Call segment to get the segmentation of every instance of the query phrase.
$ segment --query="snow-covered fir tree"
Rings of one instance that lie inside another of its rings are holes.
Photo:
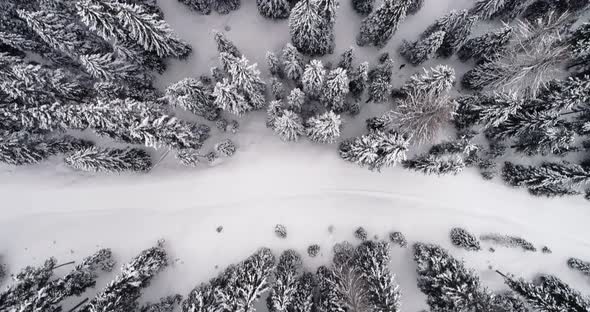
[[[208,15],[211,13],[212,9],[212,4],[213,0],[179,0],[180,2],[185,4],[200,14]]]
[[[226,79],[222,82],[218,82],[215,87],[213,94],[212,94],[215,99],[214,104],[221,109],[227,111],[236,115],[240,116],[254,109],[247,103],[245,99],[238,91],[237,87]]]
[[[321,46],[323,54],[331,54],[334,52],[335,44],[335,37],[334,30],[336,15],[336,11],[339,6],[339,0],[317,0],[319,12],[323,20],[322,24],[321,39],[322,46]]]
[[[355,263],[358,267],[366,284],[370,310],[375,311],[383,311],[396,312],[400,311],[401,297],[399,287],[395,281],[394,276],[389,270],[390,254],[390,245],[386,242],[365,241],[357,248],[355,256]]]
[[[93,143],[86,141],[67,136],[59,138],[46,137],[41,135],[36,135],[21,131],[18,132],[3,132],[0,136],[0,162],[6,163],[12,165],[21,165],[34,164],[46,159],[51,156],[61,153],[67,153],[92,146]]]
[[[266,102],[265,95],[266,88],[265,83],[260,76],[261,74],[256,64],[250,65],[248,60],[243,56],[240,58],[235,57],[227,53],[220,53],[220,62],[229,74],[231,84],[235,86],[238,91],[243,97],[251,109],[259,109],[265,106]]]
[[[300,136],[304,134],[304,130],[303,122],[300,116],[294,112],[289,110],[283,110],[280,115],[276,116],[272,125],[274,132],[284,141],[297,141]]]
[[[325,113],[311,118],[306,122],[306,131],[307,135],[311,141],[319,143],[329,143],[327,144],[335,143],[338,138],[340,137],[342,125],[342,121],[340,115],[335,114],[332,110]]]
[[[338,64],[338,68],[339,67],[347,71],[347,72],[351,72],[353,69],[354,55],[354,51],[353,47],[350,47],[341,54]]]
[[[35,296],[39,290],[46,286],[49,280],[52,276],[53,272],[57,265],[57,260],[54,258],[50,258],[44,262],[42,266],[36,267],[28,266],[21,270],[20,272],[13,276],[13,283],[7,287],[4,291],[0,293],[0,308],[3,311],[10,311],[13,309],[17,309],[20,304]]]
[[[476,251],[481,250],[480,242],[475,236],[465,229],[460,227],[456,227],[450,230],[450,234],[451,242],[454,246],[468,250],[472,251]]]
[[[214,98],[209,89],[199,80],[192,78],[186,78],[169,86],[166,90],[166,98],[172,105],[186,110],[212,121],[219,118],[219,108],[214,103]]]
[[[326,77],[321,97],[321,101],[323,105],[327,108],[335,111],[340,112],[344,110],[344,101],[346,97],[349,92],[349,80],[346,71],[341,68],[336,68],[328,73]]]
[[[110,249],[102,249],[94,254],[82,260],[80,264],[76,265],[75,269],[64,276],[60,278],[49,281],[46,285],[39,289],[35,295],[24,300],[20,304],[16,310],[26,312],[40,311],[53,312],[57,312],[61,311],[60,303],[68,297],[82,295],[87,289],[95,286],[99,271],[103,271],[110,272],[115,264],[112,259],[112,254]]]
[[[273,128],[276,118],[282,114],[284,109],[283,109],[281,100],[274,100],[269,103],[269,104],[267,108],[267,115],[266,126],[269,128]]]
[[[148,171],[152,165],[151,158],[144,150],[138,149],[118,149],[91,147],[73,153],[65,158],[65,164],[77,170],[93,172],[112,172],[135,171]]]
[[[407,15],[413,15],[415,14],[422,9],[422,8],[424,4],[424,0],[413,0],[409,6],[407,10]]]
[[[477,62],[492,60],[498,56],[503,54],[506,47],[509,43],[512,37],[514,29],[506,24],[503,28],[497,31],[484,34],[484,35],[467,40],[463,46],[458,50],[457,54],[460,60],[466,61],[472,58]]]
[[[271,81],[271,93],[275,101],[276,100],[282,100],[286,97],[286,92],[284,84],[277,78],[272,76]]]
[[[153,303],[148,303],[143,305],[139,310],[139,312],[174,312],[176,308],[182,301],[182,296],[177,294],[161,298],[159,302]]]
[[[567,262],[567,264],[570,269],[578,271],[586,276],[590,277],[590,262],[585,261],[577,258],[569,258]]]
[[[524,166],[506,162],[502,170],[502,178],[511,186],[528,188],[530,193],[537,196],[545,196],[549,197],[571,195],[577,194],[576,186],[582,185],[590,182],[590,173],[582,166],[570,163],[556,163],[546,162],[537,167],[533,166]]]
[[[240,8],[241,4],[241,0],[212,0],[212,6],[215,11],[220,14],[227,14],[231,12],[232,11],[237,10]]]
[[[81,307],[79,311],[88,312],[115,311],[133,311],[138,308],[138,300],[141,294],[141,290],[149,285],[151,279],[168,265],[167,255],[160,241],[157,246],[144,250],[137,256],[123,266],[120,274],[92,299]]]
[[[243,55],[242,54],[232,41],[231,41],[226,37],[224,33],[218,31],[214,31],[214,39],[216,43],[217,49],[217,50],[220,54],[223,53],[228,53],[235,57],[239,58]]]
[[[310,61],[310,63],[306,65],[303,73],[302,80],[303,90],[307,96],[313,99],[319,98],[323,89],[325,79],[326,71],[321,61],[322,60],[314,60],[316,59]]]
[[[290,4],[288,0],[257,0],[257,5],[259,13],[264,16],[269,18],[276,19],[284,19],[289,17],[290,11]]]
[[[406,152],[409,146],[409,139],[396,132],[390,132],[374,131],[365,135],[349,140],[342,142],[339,147],[339,151],[340,155],[344,160],[355,163],[360,166],[369,168],[371,170],[379,170],[385,167],[391,167],[400,162],[406,159]]]
[[[471,28],[477,19],[477,16],[471,16],[467,10],[453,10],[437,20],[425,30],[421,36],[421,40],[431,36],[433,33],[441,31],[445,33],[443,41],[437,52],[438,55],[444,57],[449,57],[466,41],[471,32]]]
[[[293,307],[299,286],[299,277],[302,266],[302,262],[301,258],[297,252],[293,250],[286,250],[281,255],[277,266],[275,276],[276,281],[271,287],[267,301],[267,307],[270,312],[285,312],[290,311]]]
[[[413,65],[418,65],[426,61],[435,56],[437,52],[443,44],[446,32],[442,31],[436,31],[431,34],[427,37],[419,40],[413,43],[406,42],[405,40],[400,48],[400,54]]]
[[[402,88],[402,92],[407,95],[412,94],[418,96],[424,96],[428,95],[439,96],[451,90],[455,82],[455,71],[452,67],[445,65],[439,65],[429,70],[424,68],[422,73],[417,73],[411,76],[410,78]]]
[[[326,49],[324,46],[323,28],[324,19],[320,11],[318,0],[301,0],[296,3],[291,12],[289,20],[289,25],[292,44],[302,53],[308,55],[322,55],[326,54]]]
[[[306,97],[305,93],[298,88],[294,88],[290,93],[287,98],[287,109],[297,113],[301,112],[303,106],[305,105]]]
[[[369,71],[368,76],[368,97],[367,102],[376,102],[374,103],[384,102],[389,97],[392,86],[391,86],[393,67],[393,62],[391,59],[387,59],[386,61],[374,68]]]
[[[115,57],[113,53],[108,53],[104,54],[96,54],[82,55],[79,57],[79,61],[84,68],[86,72],[94,78],[104,81],[109,82],[117,80],[128,80],[132,79],[137,75],[138,69],[137,65],[129,63],[127,60]]]
[[[304,62],[303,57],[292,44],[288,43],[284,48],[282,52],[283,67],[286,77],[297,82],[301,79],[304,69]]]
[[[455,175],[461,172],[465,168],[465,164],[462,158],[456,155],[449,157],[439,157],[431,155],[423,155],[410,159],[402,161],[402,164],[404,168],[416,171],[421,172],[427,175],[445,175],[450,174]]]
[[[352,5],[354,10],[358,13],[362,15],[367,15],[373,11],[375,0],[352,0]]]
[[[349,78],[349,90],[352,97],[358,100],[362,95],[365,89],[368,80],[369,66],[369,62],[362,62],[358,67],[354,69],[348,74]]]
[[[220,142],[215,145],[215,150],[220,156],[227,157],[232,157],[235,153],[237,149],[235,145],[231,140],[227,139]]]
[[[266,59],[267,65],[271,74],[275,77],[282,79],[284,78],[284,73],[283,71],[281,62],[279,58],[275,53],[268,51],[266,54]]]
[[[397,30],[399,26],[406,16],[407,10],[413,0],[402,0],[398,1],[390,0],[385,0],[384,3],[361,22],[360,33],[357,39],[357,43],[361,46],[372,45],[379,47],[384,47]]]
[[[530,283],[522,279],[518,279],[500,273],[504,278],[506,284],[513,291],[523,298],[531,307],[537,311],[545,312],[554,311],[586,311],[590,309],[590,301],[577,291],[572,288],[556,277],[548,275],[540,276],[537,283]]]
[[[293,298],[291,306],[293,312],[313,312],[314,303],[315,277],[314,273],[306,272],[299,277],[297,290]]]

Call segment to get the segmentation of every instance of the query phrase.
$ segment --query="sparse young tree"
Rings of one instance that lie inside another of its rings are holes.
[[[292,44],[288,43],[284,48],[282,53],[283,65],[286,76],[288,78],[295,81],[299,81],[303,75],[304,69],[304,64],[303,57]]]
[[[446,32],[442,31],[437,31],[424,38],[419,40],[413,43],[411,43],[404,41],[400,49],[400,54],[413,65],[418,65],[426,61],[435,56],[437,52],[443,44]]]
[[[578,271],[586,276],[590,277],[590,262],[587,262],[580,259],[574,258],[570,258],[567,262],[568,267],[574,270]]]
[[[344,110],[344,101],[346,97],[349,92],[349,82],[348,77],[345,70],[341,68],[336,68],[327,74],[322,94],[321,99],[322,104],[327,108],[335,111],[340,112]]]
[[[284,19],[288,17],[290,13],[290,4],[288,0],[257,0],[257,5],[259,13],[264,16],[269,18],[276,19]]]
[[[372,45],[379,47],[384,47],[396,31],[401,23],[405,18],[408,9],[413,0],[403,0],[397,1],[389,0],[385,0],[381,7],[378,8],[362,21],[360,29],[360,33],[357,39],[357,43],[361,46]]]
[[[297,114],[292,111],[288,110],[283,110],[282,113],[274,118],[273,129],[278,136],[284,141],[297,141],[300,136],[304,133],[304,128],[301,117]]]
[[[274,100],[282,100],[286,97],[286,92],[285,88],[283,84],[278,78],[274,77],[272,78],[271,79],[271,93],[273,96]]]
[[[313,99],[318,99],[323,89],[325,76],[326,72],[322,63],[321,60],[311,60],[309,64],[307,64],[303,73],[302,80],[303,90],[307,96]]]
[[[231,140],[227,139],[220,142],[215,145],[215,150],[220,156],[227,157],[232,157],[235,153],[237,149],[235,145]]]
[[[333,111],[329,111],[319,116],[315,116],[309,119],[306,124],[306,130],[307,134],[311,141],[319,143],[329,143],[327,144],[335,143],[340,136],[340,132],[342,127],[342,121],[339,115],[335,114]]]
[[[219,118],[219,108],[214,103],[215,100],[210,91],[202,82],[192,78],[186,78],[169,86],[166,90],[166,99],[173,105],[191,112],[196,115],[204,117],[208,120],[212,121]]]
[[[324,20],[320,10],[318,0],[301,0],[296,3],[291,12],[289,20],[289,25],[292,44],[302,53],[309,55],[324,55],[326,50],[323,46],[324,31],[323,26]]]
[[[147,171],[152,167],[151,157],[144,151],[140,149],[112,149],[93,147],[85,149],[79,150],[65,158],[65,164],[77,170],[92,172],[111,172],[109,173],[128,171]]]
[[[340,155],[344,160],[355,163],[362,167],[367,167],[371,170],[379,170],[384,167],[391,167],[400,162],[406,159],[406,152],[409,146],[409,139],[395,132],[388,132],[374,131],[362,136],[342,142],[339,147],[339,151]]]

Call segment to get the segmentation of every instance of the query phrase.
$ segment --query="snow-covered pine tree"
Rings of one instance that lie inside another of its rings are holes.
[[[2,132],[0,136],[0,162],[6,163],[12,165],[24,165],[37,163],[53,155],[61,153],[66,153],[91,146],[90,142],[85,141],[68,136],[60,138],[50,138],[21,131],[19,132]]]
[[[221,109],[227,111],[236,115],[240,116],[254,109],[247,103],[245,99],[238,91],[237,87],[226,79],[224,79],[223,82],[218,82],[215,87],[213,94],[212,94],[215,99],[214,104]]]
[[[413,43],[408,42],[404,40],[400,49],[400,54],[409,62],[414,65],[419,65],[433,57],[434,57],[443,44],[446,32],[442,31],[436,31],[431,34],[427,37],[419,40]]]
[[[573,58],[571,62],[570,67],[574,67],[584,65],[587,69],[588,65],[588,61],[590,60],[590,23],[584,23],[569,35],[568,42],[570,45]]]
[[[323,105],[327,108],[336,112],[342,112],[344,109],[344,101],[349,92],[349,80],[346,71],[341,68],[336,68],[327,74],[322,94],[320,99]]]
[[[373,10],[375,2],[375,0],[352,0],[352,5],[354,10],[358,13],[362,15],[366,15],[370,14]]]
[[[105,54],[98,54],[80,55],[79,60],[85,71],[92,76],[92,77],[102,81],[109,82],[116,80],[129,80],[133,78],[137,75],[138,69],[137,65],[130,63],[126,60],[115,57],[113,53],[107,53]]]
[[[530,193],[537,196],[546,196],[551,197],[556,196],[573,195],[577,194],[576,187],[590,182],[590,173],[581,166],[570,163],[554,163],[546,162],[537,167],[518,165],[510,162],[506,162],[502,170],[502,179],[511,186],[528,188]]]
[[[360,33],[357,39],[357,43],[361,46],[372,45],[379,47],[384,47],[396,31],[401,23],[405,18],[408,9],[413,0],[402,0],[398,1],[390,0],[385,0],[384,3],[361,22]]]
[[[298,88],[294,88],[290,93],[287,98],[287,109],[297,113],[300,113],[304,105],[305,105],[306,97],[305,93]]]
[[[284,19],[289,17],[290,11],[290,4],[288,0],[257,0],[257,5],[259,13],[264,16],[269,18],[276,19]]]
[[[153,303],[148,303],[143,305],[138,311],[141,312],[174,312],[176,308],[182,301],[182,296],[178,294],[160,298],[159,302]]]
[[[299,277],[297,285],[297,290],[293,298],[291,307],[293,312],[313,312],[314,302],[315,276],[314,273],[306,272]]]
[[[524,9],[524,5],[529,1],[525,0],[479,0],[471,10],[471,14],[479,16],[482,19],[492,19],[497,18],[508,21],[513,19],[519,15]]]
[[[166,90],[166,97],[170,104],[191,112],[196,115],[204,117],[208,120],[213,121],[219,118],[219,108],[214,103],[214,98],[209,89],[200,81],[194,78],[189,78],[184,79],[169,86]]]
[[[286,250],[281,255],[276,269],[275,276],[276,281],[271,287],[267,301],[267,305],[269,312],[286,312],[291,310],[295,303],[295,298],[297,294],[299,286],[299,277],[302,266],[302,262],[301,258],[297,252],[293,250]]]
[[[371,102],[378,103],[386,101],[390,93],[393,68],[393,60],[387,59],[386,61],[376,67],[372,69],[368,72],[368,97],[367,102]]]
[[[218,13],[223,15],[239,9],[241,5],[241,0],[212,0],[212,6],[214,10]]]
[[[84,293],[87,289],[95,286],[99,271],[111,272],[115,262],[111,258],[112,254],[110,249],[102,249],[94,254],[82,260],[82,262],[75,267],[73,271],[60,278],[49,281],[46,285],[39,289],[35,295],[26,299],[21,302],[17,309],[18,311],[25,312],[43,311],[46,312],[57,312],[61,311],[60,303],[68,297],[75,296],[79,296]]]
[[[274,122],[272,123],[272,127],[275,133],[284,141],[297,141],[299,137],[304,134],[304,130],[303,122],[300,116],[292,111],[288,110],[283,110],[279,115],[274,118]]]
[[[286,77],[297,82],[301,79],[304,69],[304,62],[303,57],[292,44],[288,43],[283,49],[282,54],[283,66]]]
[[[164,146],[175,149],[197,149],[201,147],[204,141],[208,138],[210,129],[207,125],[201,124],[194,124],[183,121],[168,115],[158,115],[154,116],[148,116],[139,122],[135,122],[128,130],[125,130],[124,135],[128,131],[130,136],[139,142],[149,147],[157,148]]]
[[[242,54],[232,41],[231,41],[226,37],[224,33],[218,31],[214,31],[214,39],[216,43],[218,52],[221,54],[222,53],[227,53],[237,58],[241,58]]]
[[[352,46],[342,53],[339,60],[338,67],[339,67],[347,71],[347,72],[351,72],[353,69],[354,54],[354,50]]]
[[[328,112],[311,118],[307,121],[306,125],[306,129],[307,135],[311,141],[319,143],[326,143],[330,144],[335,143],[340,136],[340,132],[342,127],[342,121],[339,115],[336,114],[332,111],[328,111]]]
[[[445,65],[439,65],[429,70],[424,68],[422,73],[417,73],[411,76],[409,80],[402,88],[402,92],[406,95],[412,94],[416,96],[425,96],[427,95],[440,96],[451,90],[455,82],[455,71],[452,67]]]
[[[518,97],[516,93],[506,92],[496,92],[477,95],[472,99],[468,100],[459,100],[460,105],[457,114],[457,118],[461,120],[464,125],[479,124],[483,125],[485,129],[497,127],[504,123],[520,109],[524,105],[524,101]]]
[[[559,122],[554,126],[550,126],[545,128],[523,133],[517,138],[515,143],[511,147],[517,152],[530,156],[540,155],[545,156],[552,154],[559,156],[564,156],[568,153],[577,151],[578,149],[575,145],[576,134],[573,129],[574,127],[571,123],[565,122]]]
[[[302,80],[303,90],[307,96],[313,99],[318,99],[323,89],[325,76],[326,72],[322,63],[321,60],[314,60],[316,59],[310,61],[310,63],[306,65],[303,73]]]
[[[327,54],[331,54],[334,52],[335,44],[335,39],[334,28],[336,16],[336,11],[339,6],[338,0],[315,0],[318,1],[318,6],[319,12],[323,19],[322,26],[322,30],[321,34],[322,38],[321,43],[322,55]]]
[[[65,158],[65,164],[77,170],[92,172],[105,172],[142,171],[148,171],[152,166],[151,158],[146,152],[140,149],[116,149],[92,147],[75,152]]]
[[[279,58],[275,53],[268,51],[266,54],[266,59],[267,65],[272,76],[282,79],[284,78],[284,71],[283,71],[281,62]]]
[[[259,109],[265,106],[266,103],[265,96],[266,87],[264,82],[260,76],[260,72],[257,68],[257,64],[250,65],[248,60],[243,55],[241,58],[237,58],[227,53],[220,53],[220,62],[230,75],[230,83],[235,86],[240,94],[241,94],[251,109]]]
[[[423,6],[424,4],[424,0],[413,0],[407,10],[407,15],[413,15],[417,13]]]
[[[354,69],[348,74],[349,78],[349,89],[350,93],[355,100],[360,100],[361,97],[366,87],[366,84],[368,80],[369,64],[368,62],[362,62],[358,67]]]
[[[225,157],[232,157],[235,153],[237,149],[237,148],[234,143],[230,140],[226,139],[216,144],[214,148],[218,155]]]
[[[590,277],[590,262],[585,261],[577,258],[569,258],[567,262],[567,264],[570,269],[578,271],[584,275]]]
[[[292,44],[302,53],[308,55],[321,55],[325,54],[323,46],[323,26],[324,20],[320,12],[318,0],[301,0],[296,3],[291,12],[289,20],[289,25]]]
[[[269,104],[266,111],[267,115],[266,123],[266,127],[271,129],[274,127],[274,123],[277,117],[281,115],[283,111],[282,104],[281,100],[274,100],[269,103]]]
[[[47,259],[42,266],[36,267],[28,266],[23,269],[13,277],[13,283],[7,287],[4,291],[0,293],[0,309],[3,311],[10,311],[17,308],[21,303],[35,296],[39,290],[46,286],[49,280],[53,276],[53,271],[56,267],[57,261],[55,258]]]
[[[409,146],[409,139],[396,132],[391,132],[373,131],[365,135],[349,140],[342,142],[339,147],[340,157],[347,161],[355,163],[362,167],[367,167],[371,170],[379,170],[384,167],[391,167],[400,162],[406,159],[406,152]]]
[[[438,56],[447,57],[452,55],[456,49],[462,45],[470,34],[472,26],[477,19],[477,16],[471,16],[467,10],[451,10],[449,13],[438,19],[423,32],[421,36],[421,40],[429,37],[434,33],[440,31],[444,32],[445,36],[442,44],[437,51]]]
[[[119,311],[133,311],[138,308],[138,300],[141,294],[141,290],[149,285],[151,279],[168,265],[168,261],[166,252],[163,247],[163,242],[159,241],[157,246],[145,250],[122,267],[121,273],[98,294],[92,299],[81,307],[79,311],[84,312]]]
[[[192,9],[199,13],[199,14],[208,15],[211,13],[212,9],[212,4],[213,0],[179,0],[180,2],[185,4],[189,6]]]
[[[368,296],[364,281],[359,271],[352,262],[354,254],[354,249],[350,245],[350,251],[346,250],[346,255],[341,254],[341,261],[335,261],[339,255],[336,251],[336,245],[335,248],[334,265],[330,268],[323,266],[319,267],[316,274],[317,278],[317,300],[315,304],[316,311],[369,311]]]
[[[466,61],[472,58],[478,63],[484,61],[493,60],[499,55],[504,55],[507,44],[508,45],[513,34],[513,28],[507,25],[506,25],[501,29],[494,32],[487,33],[481,36],[469,39],[461,47],[457,53],[458,56],[461,61]]]
[[[390,255],[389,251],[390,245],[386,242],[365,241],[356,249],[355,258],[355,263],[361,273],[366,285],[370,310],[375,311],[383,311],[396,312],[400,311],[401,297],[399,287],[395,281],[394,276],[389,269]]]
[[[590,301],[577,291],[554,276],[541,276],[536,284],[528,282],[522,279],[517,279],[497,272],[503,276],[506,284],[513,291],[523,298],[531,307],[537,311],[547,312],[554,311],[588,311],[590,308]]]
[[[456,155],[448,157],[439,157],[431,155],[422,155],[411,159],[402,161],[402,164],[404,168],[416,171],[421,172],[427,175],[445,175],[450,174],[455,175],[461,172],[465,168],[465,164],[462,158]]]
[[[271,80],[271,93],[275,101],[276,100],[282,100],[284,99],[286,95],[286,91],[284,86],[282,82],[276,77],[272,77]]]
[[[564,111],[571,111],[576,112],[582,110],[584,106],[590,101],[590,76],[586,75],[581,76],[576,76],[568,77],[568,79],[555,81],[549,84],[546,90],[542,91],[538,98],[533,105],[540,106],[545,110],[555,111],[557,113]]]

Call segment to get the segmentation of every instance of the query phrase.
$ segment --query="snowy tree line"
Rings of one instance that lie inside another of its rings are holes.
[[[94,295],[86,298],[87,290],[96,286],[100,272],[111,272],[115,266],[111,249],[102,249],[78,263],[72,262],[59,264],[55,258],[48,259],[40,267],[28,266],[12,276],[13,281],[0,293],[0,307],[4,311],[83,311],[88,312],[109,311],[171,312],[179,308],[184,312],[201,311],[255,311],[258,300],[265,295],[268,311],[401,311],[402,294],[389,267],[391,247],[387,241],[365,240],[356,246],[348,242],[337,243],[333,250],[333,258],[330,264],[321,266],[313,272],[307,269],[301,256],[294,250],[283,251],[278,258],[268,248],[261,248],[243,261],[229,266],[214,278],[197,286],[185,297],[177,294],[167,295],[154,303],[139,304],[142,292],[156,275],[167,267],[170,261],[163,242],[143,251],[122,266],[120,272]],[[425,294],[431,311],[501,311],[510,312],[589,311],[590,300],[553,275],[541,275],[532,282],[497,270],[510,290],[496,293],[485,287],[475,272],[440,246],[416,242],[412,247],[417,274],[417,287]],[[588,264],[573,258],[567,264],[580,270]],[[59,272],[74,264],[73,270],[65,274]]]

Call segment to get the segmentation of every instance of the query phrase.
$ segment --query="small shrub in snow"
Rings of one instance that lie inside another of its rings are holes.
[[[150,169],[152,165],[151,158],[146,152],[140,149],[104,149],[96,147],[92,147],[81,150],[70,155],[65,158],[65,163],[72,168],[79,170],[93,172],[112,172],[135,171],[146,171]]]
[[[317,244],[313,244],[308,247],[307,252],[310,257],[315,257],[319,254],[320,250],[320,246]]]
[[[574,270],[576,270],[589,277],[590,277],[590,262],[587,262],[580,259],[574,258],[569,258],[567,262],[568,267],[569,267]]]
[[[215,124],[218,129],[223,132],[226,132],[227,130],[228,124],[229,124],[227,120],[222,118],[218,120],[217,120]]]
[[[362,227],[359,227],[354,233],[355,238],[356,238],[362,241],[366,241],[368,238],[368,234],[366,230]]]
[[[281,224],[277,224],[275,227],[274,231],[276,235],[280,238],[286,238],[287,236],[287,230],[285,226]]]
[[[240,126],[238,121],[236,120],[231,120],[228,126],[228,131],[232,133],[232,134],[236,134],[239,130]]]
[[[453,228],[450,233],[451,242],[456,246],[462,248],[469,250],[475,251],[479,251],[481,249],[480,244],[477,238],[466,230],[462,228]]]
[[[551,254],[552,252],[552,250],[547,246],[545,246],[541,249],[542,253],[547,254]]]
[[[407,10],[407,15],[411,15],[415,14],[422,8],[424,4],[424,0],[412,0],[410,5]]]
[[[399,232],[393,232],[389,234],[389,238],[392,243],[400,246],[401,247],[406,248],[408,244],[408,243],[403,233]]]
[[[216,228],[216,232],[218,233],[221,233],[223,230],[223,226],[219,226]]]
[[[237,149],[235,145],[231,140],[227,139],[225,140],[220,142],[215,145],[215,151],[221,156],[225,157],[229,157],[233,156]]]
[[[204,157],[210,164],[219,158],[218,154],[214,151],[212,151],[204,155]]]
[[[496,234],[485,234],[478,237],[482,241],[488,241],[501,246],[512,248],[521,248],[525,250],[525,251],[529,251],[536,252],[536,249],[533,244],[520,237],[506,235]]]
[[[268,51],[266,54],[266,62],[270,72],[274,79],[283,79],[284,77],[284,73],[283,71],[281,62],[279,58],[275,53]]]

